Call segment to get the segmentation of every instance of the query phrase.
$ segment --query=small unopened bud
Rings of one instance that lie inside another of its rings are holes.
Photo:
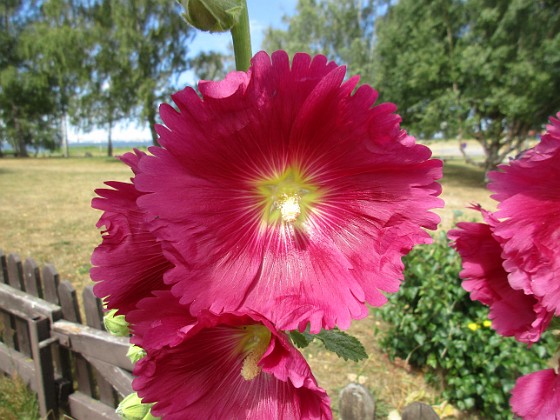
[[[158,419],[151,415],[150,410],[153,404],[143,404],[137,393],[132,393],[123,399],[119,405],[116,410],[116,414],[120,416],[123,420],[154,420]]]
[[[243,9],[242,0],[180,0],[185,10],[184,16],[187,22],[194,27],[203,31],[214,32],[224,32],[228,31],[236,24]]]
[[[128,336],[129,334],[128,324],[125,319],[124,315],[116,315],[117,310],[113,309],[105,313],[103,320],[106,330],[113,335],[118,336]]]
[[[146,355],[146,352],[140,347],[135,345],[131,345],[128,350],[126,355],[130,360],[133,364],[137,362],[141,359]]]

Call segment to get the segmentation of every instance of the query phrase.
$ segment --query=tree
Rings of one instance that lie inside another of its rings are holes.
[[[448,135],[458,130],[458,124],[464,111],[458,102],[455,65],[457,51],[455,47],[459,35],[465,23],[461,13],[462,0],[400,0],[397,5],[389,7],[386,14],[379,18],[377,26],[377,43],[375,47],[375,85],[383,99],[399,104],[399,112],[408,129],[419,137],[428,138],[441,131]]]
[[[214,51],[202,51],[193,58],[188,61],[194,71],[198,79],[203,80],[217,80],[225,78],[227,72],[232,70],[235,68],[233,56]]]
[[[299,0],[295,15],[286,19],[289,27],[287,31],[269,29],[264,44],[268,51],[281,48],[289,52],[306,51],[326,54],[329,58],[348,64],[351,73],[360,73],[363,81],[371,84],[379,91],[381,100],[397,103],[406,128],[418,137],[429,138],[438,133],[447,137],[456,136],[460,143],[464,137],[472,137],[480,142],[486,154],[483,166],[486,170],[494,169],[506,156],[522,149],[529,130],[542,130],[547,117],[560,109],[559,85],[560,81],[560,14],[553,0],[400,0],[396,2],[347,0]]]
[[[84,25],[84,2],[77,0],[46,0],[40,6],[41,16],[32,26],[32,30],[25,33],[21,40],[27,58],[35,64],[43,73],[48,75],[51,82],[51,94],[60,119],[58,123],[60,130],[59,136],[63,143],[64,155],[68,157],[68,146],[66,128],[67,115],[71,110],[72,102],[79,93],[80,86],[87,80],[88,74],[84,65],[88,52],[88,34]]]
[[[494,169],[509,154],[522,150],[529,131],[533,129],[540,131],[549,116],[560,110],[560,14],[557,2],[546,0],[533,1],[515,0],[470,0],[466,5],[468,29],[460,39],[461,57],[459,68],[461,95],[469,111],[465,130],[481,143],[486,155],[484,166],[486,170]]]
[[[3,123],[2,134],[13,148],[17,156],[28,157],[27,146],[44,147],[53,148],[59,141],[56,128],[57,106],[50,93],[53,86],[53,82],[48,73],[44,72],[34,61],[29,59],[23,40],[33,36],[33,26],[40,18],[40,11],[33,2],[12,0],[3,2],[0,9],[0,117]]]
[[[290,55],[300,51],[326,55],[328,58],[348,65],[351,72],[361,74],[363,79],[367,81],[371,80],[372,74],[372,60],[374,37],[374,25],[376,13],[380,5],[386,1],[362,0],[299,0],[296,9],[296,13],[291,17],[285,19],[288,24],[288,30],[282,30],[267,28],[262,48],[270,52],[280,49],[286,50]]]
[[[157,135],[155,127],[158,104],[177,88],[174,85],[179,75],[187,69],[187,52],[188,40],[195,34],[181,18],[182,7],[177,3],[166,0],[103,0],[95,2],[90,12],[91,18],[91,30],[94,35],[94,43],[90,59],[91,71],[91,82],[85,88],[82,117],[91,126],[103,123],[108,128],[110,141],[111,129],[118,120],[127,117],[134,117],[142,122],[147,122],[150,128],[153,143],[157,145]]]
[[[523,149],[530,129],[540,130],[548,117],[560,108],[560,98],[553,94],[560,87],[559,14],[552,2],[542,1],[528,2],[521,0],[453,0],[423,1],[401,0],[389,10],[378,25],[377,65],[380,89],[386,99],[397,102],[405,119],[420,135],[429,136],[439,130],[448,135],[455,133],[460,139],[464,136],[474,137],[483,147],[485,159],[482,165],[486,171],[492,170],[508,156]]]

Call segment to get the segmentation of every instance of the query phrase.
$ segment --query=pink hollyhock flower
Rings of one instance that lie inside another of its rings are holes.
[[[216,315],[208,311],[202,311],[194,322],[187,308],[179,303],[177,298],[165,291],[155,293],[155,297],[145,299],[138,304],[138,310],[130,313],[131,327],[136,340],[147,350],[147,355],[138,362],[134,370],[133,387],[145,403],[154,403],[152,414],[169,420],[201,419],[332,419],[328,397],[323,389],[319,388],[303,356],[292,346],[283,332],[277,331],[271,323],[259,315],[227,313]]]
[[[358,77],[344,81],[345,69],[322,57],[296,53],[290,66],[288,55],[281,50],[271,57],[262,51],[255,56],[248,72],[232,72],[221,82],[199,82],[200,97],[191,87],[172,95],[178,111],[165,103],[159,111],[166,126],[157,126],[162,148],[150,148],[152,155],[141,160],[134,185],[142,192],[137,205],[153,218],[154,235],[173,249],[165,248],[166,256],[177,266],[164,275],[173,291],[195,313],[206,308],[217,313],[249,308],[271,320],[280,329],[304,328],[309,322],[313,333],[336,325],[347,329],[351,320],[367,316],[366,302],[379,307],[387,301],[384,292],[396,292],[404,275],[401,258],[416,244],[431,242],[423,228],[435,229],[440,217],[428,210],[442,206],[439,183],[442,162],[431,158],[431,151],[399,128],[400,119],[393,104],[374,105],[378,93],[366,84],[356,89]]]
[[[489,173],[490,181],[489,188],[496,193],[492,197],[500,202],[495,216],[504,220],[495,228],[494,235],[503,239],[503,249],[504,267],[510,273],[509,281],[513,288],[523,290],[525,294],[533,294],[540,299],[546,309],[560,316],[560,228],[560,119],[550,118],[551,125],[547,126],[548,131],[537,146],[527,151],[519,158],[499,167],[500,171]]]
[[[95,190],[99,197],[92,199],[92,207],[104,211],[96,227],[105,227],[102,243],[94,250],[91,260],[93,267],[90,273],[91,277],[96,283],[93,290],[97,296],[105,299],[108,309],[118,309],[120,314],[126,314],[133,309],[139,300],[150,295],[152,290],[169,288],[163,282],[163,274],[173,266],[164,256],[160,245],[153,234],[147,229],[146,213],[136,205],[136,201],[142,194],[135,189],[134,185],[120,182],[106,182],[112,189],[101,189]],[[136,150],[136,154],[127,153],[120,159],[130,166],[137,173],[139,161],[145,157],[144,153]]]
[[[556,419],[560,419],[560,376],[556,373],[554,369],[548,369],[539,371],[520,377],[512,391],[512,396],[510,402],[513,412],[525,420],[535,420]]]
[[[508,274],[503,267],[502,250],[502,245],[493,234],[493,230],[499,225],[499,221],[491,214],[478,206],[473,208],[482,212],[486,223],[461,222],[456,225],[458,229],[452,230],[447,234],[453,246],[459,253],[462,259],[462,269],[460,276],[463,280],[462,287],[470,293],[471,300],[476,300],[490,307],[489,317],[492,321],[492,327],[500,334],[506,336],[514,336],[517,340],[530,343],[538,341],[542,333],[551,321],[553,314],[545,309],[539,299],[532,295],[527,295],[522,291],[513,289],[508,281]]]

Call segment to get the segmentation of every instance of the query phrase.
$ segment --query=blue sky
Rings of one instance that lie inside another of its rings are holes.
[[[284,15],[293,15],[298,0],[247,0],[251,30],[252,45],[253,53],[259,52],[264,35],[264,30],[270,26],[278,28],[286,27],[281,20]],[[229,32],[217,34],[199,32],[190,46],[189,56],[194,56],[200,52],[214,50],[226,52],[231,45],[231,36]],[[151,138],[148,128],[137,128],[132,125],[120,124],[113,131],[113,139],[117,141],[150,140]],[[107,141],[107,134],[105,130],[94,130],[88,133],[80,132],[69,126],[68,138],[70,143],[85,142],[93,141],[103,143]],[[193,84],[195,81],[193,72],[187,72],[180,80],[186,84]]]

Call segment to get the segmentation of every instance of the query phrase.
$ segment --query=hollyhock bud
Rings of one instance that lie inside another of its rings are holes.
[[[152,416],[150,411],[152,404],[143,404],[141,399],[138,397],[137,393],[132,393],[123,399],[117,408],[116,412],[122,419],[129,420],[155,420],[156,418]]]
[[[136,345],[131,345],[128,350],[126,355],[132,363],[136,363],[137,362],[146,355],[146,354],[145,350],[140,347]]]
[[[113,335],[118,336],[128,336],[129,334],[128,324],[125,319],[124,315],[116,315],[118,309],[113,309],[107,312],[106,312],[103,318],[103,322],[106,330]]]
[[[243,9],[243,3],[239,0],[184,0],[181,2],[185,10],[184,17],[188,23],[199,30],[211,32],[225,32],[230,30],[237,22],[240,14]]]

